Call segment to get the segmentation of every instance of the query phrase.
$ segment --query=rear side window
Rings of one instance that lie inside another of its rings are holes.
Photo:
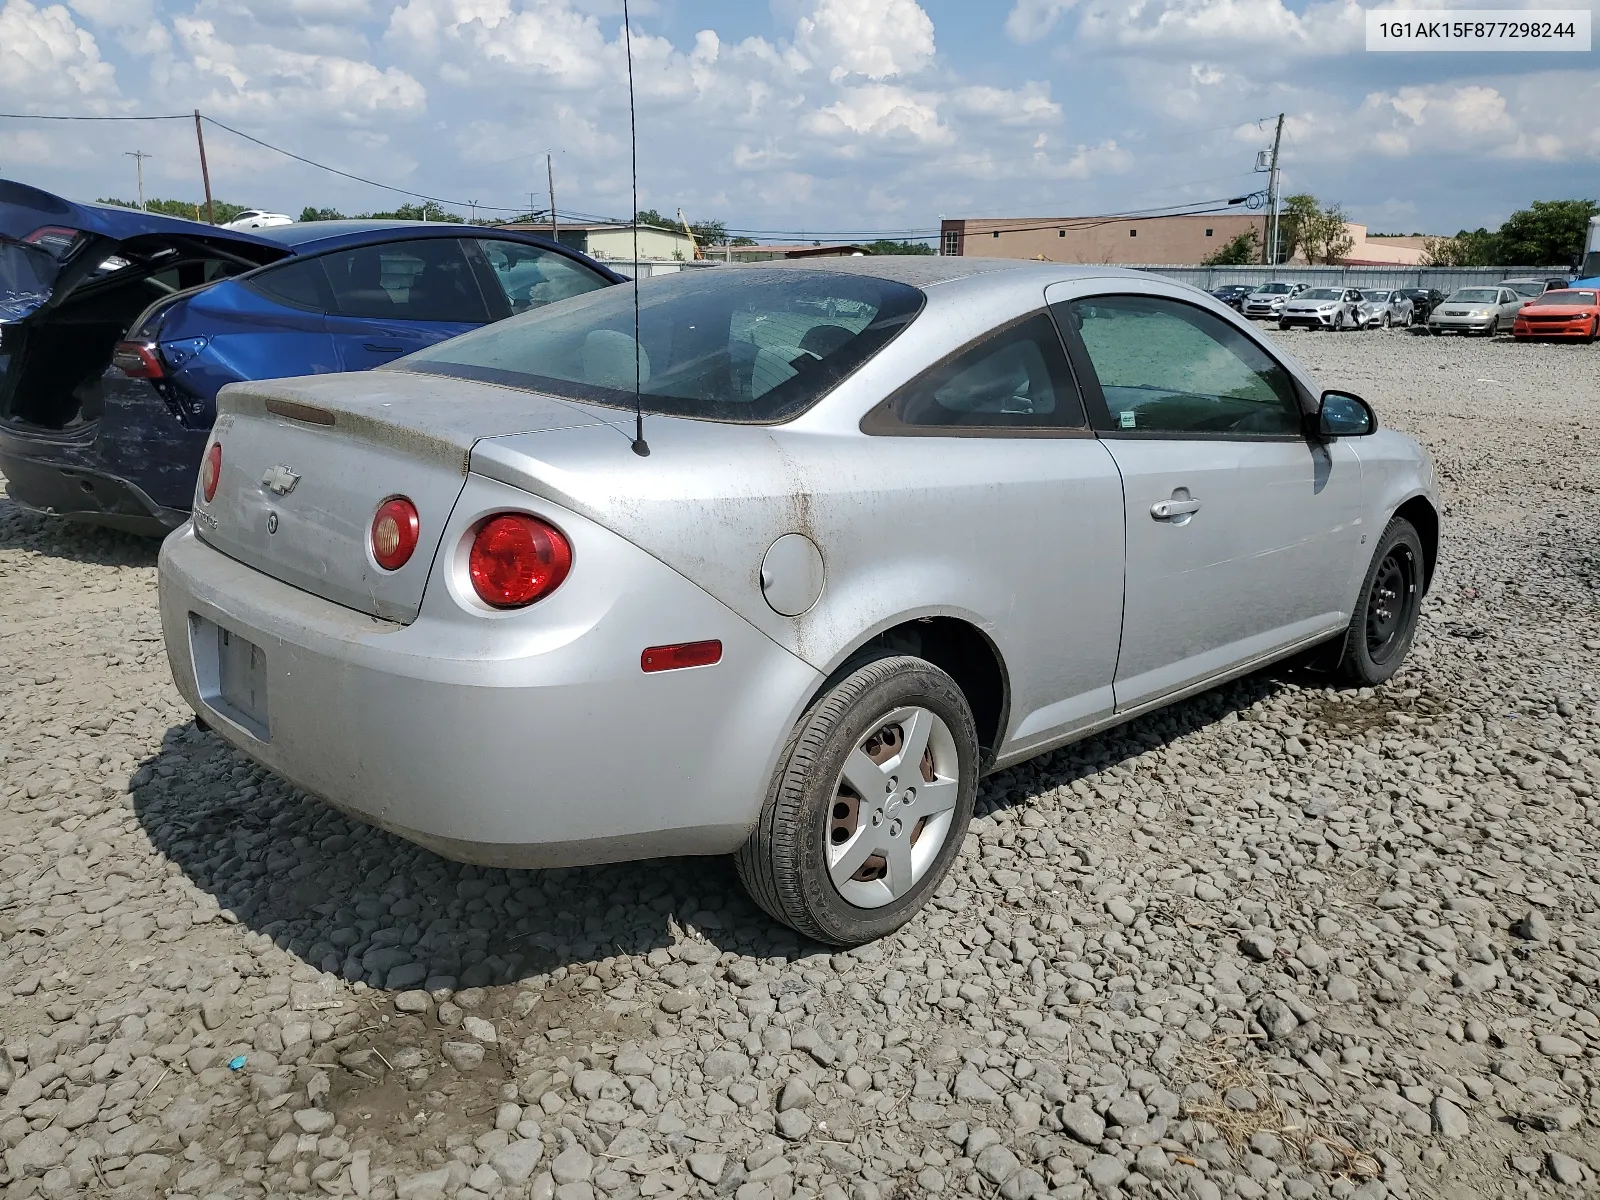
[[[958,435],[975,431],[1042,430],[1086,427],[1086,415],[1052,318],[1042,311],[993,332],[930,369],[873,409],[862,422],[862,431],[875,434],[941,432]]]
[[[243,282],[252,289],[272,300],[297,308],[324,313],[331,306],[332,297],[320,258],[293,259],[256,273]]]
[[[459,238],[441,237],[360,247],[319,256],[332,291],[334,313],[348,317],[435,322],[487,322],[491,317]]]
[[[496,285],[502,291],[510,313],[520,313],[589,292],[608,285],[610,281],[592,270],[557,252],[523,243],[494,239],[481,239],[477,244],[489,267]]]
[[[912,286],[868,276],[809,269],[710,267],[681,272],[640,286],[636,342],[633,286],[607,287],[517,316],[412,355],[400,369],[484,380],[608,406],[633,408],[636,376],[644,411],[737,422],[776,422],[803,412],[886,345],[921,309],[924,294]]]

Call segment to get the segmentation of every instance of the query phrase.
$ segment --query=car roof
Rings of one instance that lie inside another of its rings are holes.
[[[341,220],[302,222],[268,227],[255,231],[262,238],[302,253],[341,246],[367,244],[396,240],[397,236],[413,238],[475,236],[494,237],[549,246],[554,244],[547,238],[521,231],[455,223],[390,220],[345,219]]]
[[[821,257],[792,260],[773,260],[741,264],[728,264],[734,270],[771,269],[826,271],[865,275],[918,287],[927,287],[979,275],[992,275],[1004,272],[1031,274],[1053,281],[1114,275],[1144,277],[1146,273],[1127,269],[1024,260],[959,256],[901,255]]]

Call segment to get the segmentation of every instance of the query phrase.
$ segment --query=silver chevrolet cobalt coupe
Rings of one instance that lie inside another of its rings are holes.
[[[224,389],[189,523],[166,540],[160,562],[162,620],[176,683],[201,719],[252,758],[337,807],[455,859],[508,867],[571,865],[655,856],[732,853],[748,891],[772,916],[825,943],[858,944],[902,925],[935,890],[961,846],[980,776],[1321,643],[1346,679],[1368,685],[1390,677],[1410,648],[1437,551],[1439,505],[1430,461],[1411,439],[1381,429],[1361,398],[1325,391],[1239,317],[1200,291],[1132,271],[956,257],[859,259],[686,271],[638,289],[613,288],[553,304],[365,373],[231,385]],[[635,376],[648,454],[635,446]]]

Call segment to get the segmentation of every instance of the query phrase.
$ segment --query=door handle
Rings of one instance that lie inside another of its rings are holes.
[[[1159,520],[1169,520],[1199,512],[1202,503],[1197,499],[1173,499],[1158,502],[1152,505],[1150,511],[1153,518]]]
[[[397,345],[386,345],[371,343],[364,343],[364,349],[370,352],[379,353],[401,353],[404,347]]]

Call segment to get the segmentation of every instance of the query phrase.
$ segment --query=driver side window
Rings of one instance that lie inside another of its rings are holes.
[[[1110,295],[1071,301],[1070,324],[1076,329],[1103,394],[1111,432],[1229,436],[1297,436],[1303,426],[1294,387],[1287,371],[1240,331],[1206,310],[1180,301],[1141,295]]]

